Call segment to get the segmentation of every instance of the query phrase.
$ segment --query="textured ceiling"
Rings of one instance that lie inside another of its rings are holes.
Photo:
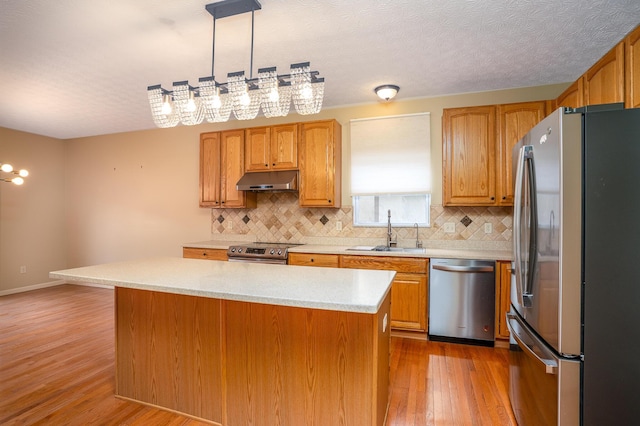
[[[372,90],[378,84],[391,83],[402,87],[397,100],[422,97],[569,82],[574,80],[640,22],[640,0],[260,0],[263,9],[255,13],[254,75],[262,67],[277,66],[280,73],[288,73],[289,64],[306,61],[326,79],[324,107],[377,102]],[[212,18],[205,9],[207,0],[0,0],[0,126],[63,139],[153,128],[146,93],[147,85],[160,84],[169,89],[173,81],[188,80],[196,86],[198,78],[211,74]],[[244,70],[249,73],[250,41],[250,14],[217,20],[215,75],[224,82],[228,72]]]

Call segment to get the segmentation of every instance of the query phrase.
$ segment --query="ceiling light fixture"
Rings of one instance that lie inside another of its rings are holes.
[[[6,173],[17,175],[16,177],[10,178],[0,178],[0,181],[13,183],[17,185],[22,185],[24,182],[24,178],[30,174],[26,169],[14,170],[12,165],[7,163],[0,163],[0,171]]]
[[[400,89],[399,86],[387,84],[388,85],[382,85],[375,88],[374,91],[382,100],[388,101],[394,98]]]
[[[224,122],[228,120],[232,111],[237,120],[249,120],[255,118],[261,107],[265,118],[287,116],[292,102],[297,113],[303,115],[315,114],[321,111],[324,93],[324,78],[318,77],[319,71],[311,71],[309,62],[291,64],[290,74],[278,75],[275,67],[258,69],[258,78],[253,78],[254,11],[262,9],[258,0],[224,0],[204,6],[213,17],[213,39],[211,76],[199,78],[199,87],[191,87],[187,81],[173,82],[173,90],[166,90],[159,85],[149,86],[147,90],[153,119],[156,125],[162,128],[173,127],[180,123],[187,125],[200,124],[205,118],[209,122]],[[241,14],[251,12],[252,19],[251,32],[251,49],[249,78],[241,71],[228,74],[226,83],[216,81],[214,72],[215,56],[215,32],[217,19]]]

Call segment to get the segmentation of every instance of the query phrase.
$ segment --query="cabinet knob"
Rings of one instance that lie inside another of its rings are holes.
[[[312,257],[310,260],[313,264],[314,260]]]
[[[331,200],[329,198],[328,202],[331,203]]]
[[[504,196],[503,195],[502,200],[506,200],[506,196]]]
[[[263,165],[266,167],[268,167],[268,164]]]
[[[204,251],[202,255],[205,257],[207,256],[207,253],[205,252]]]
[[[275,166],[276,164],[277,163],[272,163],[272,166]]]
[[[491,200],[494,201],[495,199],[495,197],[491,197]]]

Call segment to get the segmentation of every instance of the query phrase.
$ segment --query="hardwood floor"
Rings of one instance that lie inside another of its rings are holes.
[[[114,398],[114,321],[113,290],[71,285],[64,285],[0,297],[0,425],[203,425],[208,424],[181,415]],[[390,407],[387,422],[388,426],[434,425],[516,425],[508,399],[508,350],[397,338],[392,338]]]

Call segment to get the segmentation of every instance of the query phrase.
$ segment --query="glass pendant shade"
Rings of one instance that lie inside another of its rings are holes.
[[[289,114],[292,93],[291,84],[286,82],[280,83],[278,77],[275,67],[258,69],[258,84],[262,98],[262,110],[266,118],[285,116]]]
[[[201,98],[195,94],[196,93],[186,80],[182,82],[174,82],[173,89],[174,104],[182,123],[186,125],[193,125],[200,124],[204,118],[204,110],[202,107]]]
[[[178,124],[180,117],[174,107],[170,96],[160,85],[148,87],[148,97],[154,122],[157,127],[164,128],[174,127]]]
[[[223,93],[215,81],[214,77],[199,78],[200,88],[200,96],[206,119],[209,122],[224,122],[228,121],[231,112],[232,106],[227,93]]]
[[[239,120],[250,120],[256,117],[260,108],[261,100],[260,91],[256,89],[251,89],[244,76],[244,71],[240,72],[232,73],[228,74],[228,92],[232,105],[234,116]]]
[[[313,78],[310,70],[309,63],[302,63],[300,64],[292,64],[291,69],[292,100],[297,113],[303,115],[315,114],[321,111],[324,92],[324,78]]]

